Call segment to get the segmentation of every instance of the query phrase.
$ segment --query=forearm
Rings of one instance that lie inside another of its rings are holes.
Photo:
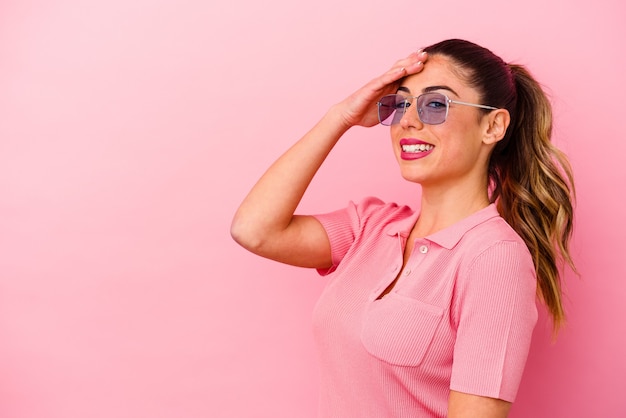
[[[450,391],[448,418],[507,418],[512,403],[498,399],[474,395],[454,391]]]
[[[268,240],[285,230],[291,223],[297,207],[314,176],[338,140],[350,127],[343,119],[337,105],[334,106],[307,134],[276,160],[258,181],[246,197],[235,214],[231,228],[231,233],[234,239],[246,248],[252,249],[261,245],[263,241]]]

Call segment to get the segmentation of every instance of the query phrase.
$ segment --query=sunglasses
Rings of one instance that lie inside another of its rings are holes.
[[[415,96],[407,96],[399,94],[392,94],[382,97],[377,103],[379,120],[382,125],[389,126],[399,123],[415,98],[416,100],[418,117],[422,123],[426,124],[435,125],[443,123],[447,117],[450,103],[494,110],[499,109],[494,107],[452,100],[444,94],[436,92],[430,92]]]

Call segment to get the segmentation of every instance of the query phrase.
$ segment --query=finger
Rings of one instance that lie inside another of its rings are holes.
[[[406,75],[409,75],[417,73],[423,70],[425,62],[420,60],[415,61],[409,64],[405,67]]]
[[[409,55],[409,56],[398,61],[385,73],[379,77],[371,81],[370,85],[373,90],[379,92],[387,89],[406,76],[420,72],[424,68],[424,63],[428,58],[427,53],[421,50],[419,50]]]
[[[412,54],[409,58],[402,60],[397,63],[383,76],[388,83],[395,81],[407,76],[420,72],[424,67],[424,63],[427,58],[426,53],[415,53],[417,54]]]
[[[428,58],[427,53],[420,50],[418,50],[407,57],[396,62],[391,68],[383,77],[390,75],[393,80],[395,75],[400,75],[400,78],[408,75],[416,73],[422,70],[425,62]]]
[[[375,90],[381,90],[405,77],[408,73],[407,71],[407,67],[403,66],[395,66],[374,81],[375,86]]]
[[[404,67],[405,68],[416,65],[418,63],[424,63],[428,59],[428,55],[425,51],[421,50],[416,51],[412,53],[408,56],[396,62],[392,68],[400,68]]]

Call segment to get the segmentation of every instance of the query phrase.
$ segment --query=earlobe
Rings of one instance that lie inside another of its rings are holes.
[[[505,135],[510,122],[510,115],[507,109],[498,109],[491,112],[487,117],[488,126],[486,128],[485,135],[483,141],[486,144],[494,144],[501,140]]]

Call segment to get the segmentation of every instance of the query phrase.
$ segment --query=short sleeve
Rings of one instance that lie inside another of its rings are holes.
[[[501,241],[492,245],[475,258],[464,277],[459,277],[453,309],[453,320],[458,323],[450,388],[456,391],[501,399],[513,402],[517,393],[529,351],[533,330],[537,320],[536,293],[536,276],[531,256],[523,242]]]
[[[369,197],[357,204],[351,201],[346,208],[328,213],[313,215],[322,225],[328,236],[331,248],[332,266],[327,269],[318,269],[318,273],[324,275],[332,273],[337,267],[352,246],[355,241],[361,234],[366,220],[385,205],[380,199]]]

